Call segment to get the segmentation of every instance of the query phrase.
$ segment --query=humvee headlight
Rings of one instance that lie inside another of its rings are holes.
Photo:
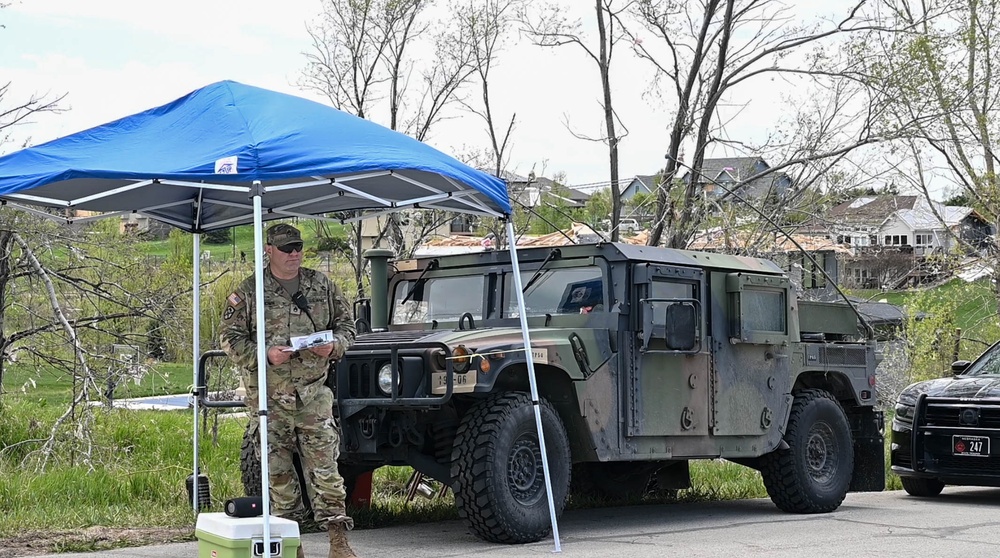
[[[470,351],[463,345],[458,345],[452,352],[452,360],[453,370],[458,373],[464,373],[468,370],[471,360]]]
[[[379,370],[377,376],[378,389],[385,395],[388,396],[392,393],[392,363],[385,363]]]

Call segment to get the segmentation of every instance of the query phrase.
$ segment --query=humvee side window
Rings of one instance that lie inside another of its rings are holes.
[[[776,290],[763,290],[745,289],[742,293],[742,300],[744,327],[749,330],[755,331],[787,333],[784,291]]]
[[[600,268],[595,266],[586,267],[545,269],[524,294],[527,316],[539,316],[547,314],[578,314],[604,311],[604,279]],[[518,316],[517,302],[513,279],[508,273],[504,279],[504,298],[506,306],[505,316]],[[525,285],[535,272],[526,271],[521,274],[522,285]]]
[[[726,280],[727,290],[730,294],[730,340],[736,342],[762,344],[773,344],[788,341],[789,335],[789,324],[788,315],[790,311],[788,295],[790,284],[786,276],[766,275],[743,272],[729,273]]]
[[[643,332],[643,350],[656,350],[689,351],[696,347],[700,338],[700,318],[695,301],[699,299],[699,293],[694,283],[672,281],[654,280],[649,285],[649,297],[644,299],[644,303],[641,307],[642,316],[641,320]]]
[[[405,302],[401,303],[415,281],[400,281],[395,286],[390,323],[395,324],[427,323],[433,321],[456,321],[466,312],[470,312],[477,321],[483,318],[483,307],[485,276],[481,275],[427,278],[419,285]]]

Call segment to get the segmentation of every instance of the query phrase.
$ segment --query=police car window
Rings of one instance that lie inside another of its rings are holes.
[[[1000,344],[997,344],[986,351],[963,375],[968,376],[995,375],[1000,375]]]
[[[575,314],[604,311],[604,282],[601,269],[595,266],[575,268],[560,268],[543,270],[535,281],[524,294],[525,304],[528,316],[539,316],[547,314]],[[504,279],[504,298],[506,306],[506,316],[518,316],[518,305],[512,276],[508,273]],[[522,286],[526,284],[535,272],[527,271],[521,274]]]
[[[482,320],[485,276],[481,275],[469,276],[426,278],[414,287],[414,281],[401,281],[395,285],[391,324],[428,323],[432,321],[457,321],[464,313],[470,312],[476,320]],[[412,288],[414,292],[402,303]]]

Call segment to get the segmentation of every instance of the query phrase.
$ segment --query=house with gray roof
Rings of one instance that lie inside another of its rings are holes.
[[[893,288],[907,284],[916,284],[946,277],[949,273],[945,259],[936,256],[982,253],[992,242],[995,228],[970,207],[948,206],[914,195],[876,195],[859,197],[839,204],[822,215],[805,222],[798,232],[821,236],[854,249],[855,256],[843,265],[847,278],[854,278],[855,286]]]
[[[792,185],[792,180],[786,173],[776,172],[755,178],[752,178],[772,168],[762,157],[705,158],[699,172],[688,171],[681,178],[686,184],[693,180],[699,185],[706,197],[720,199],[728,196],[732,192],[746,199],[763,199],[769,196],[783,197]]]
[[[625,187],[620,191],[620,199],[623,201],[631,200],[636,194],[645,194],[647,195],[655,193],[660,183],[660,174],[655,174],[651,175],[637,175],[631,179]]]

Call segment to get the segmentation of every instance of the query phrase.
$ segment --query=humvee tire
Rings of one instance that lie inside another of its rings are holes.
[[[456,505],[459,515],[474,534],[489,542],[513,544],[539,541],[551,531],[551,524],[540,450],[532,402],[527,393],[510,392],[493,396],[474,405],[463,417],[453,445],[451,473]],[[543,399],[540,404],[553,498],[557,515],[564,509],[568,496],[571,477],[571,456],[568,438],[561,419],[552,406]]]
[[[241,446],[240,459],[241,478],[246,496],[259,496],[261,491],[260,450],[259,425],[255,421],[245,429]],[[371,467],[362,467],[339,463],[338,470],[345,482],[345,491],[348,497],[346,504],[350,508],[350,498],[358,477],[362,474],[370,471]],[[305,509],[305,519],[312,519],[312,511],[308,488],[305,484],[304,477],[298,455],[296,453],[293,457],[293,465],[298,476]]]
[[[846,496],[852,478],[854,457],[851,430],[843,409],[829,392],[818,389],[807,389],[795,394],[784,439],[789,448],[778,449],[760,458],[760,470],[765,487],[773,502],[784,511],[796,513],[825,513],[837,509]]]
[[[904,489],[909,495],[920,497],[935,497],[941,493],[945,485],[944,483],[936,479],[917,478],[907,477],[900,477],[901,482]]]

